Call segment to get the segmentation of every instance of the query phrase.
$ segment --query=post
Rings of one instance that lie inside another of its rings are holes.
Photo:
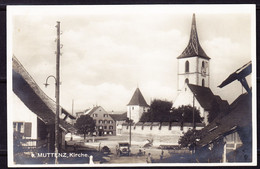
[[[61,22],[57,21],[57,43],[56,60],[56,86],[55,90],[56,102],[56,108],[55,125],[55,158],[55,164],[58,164],[58,158],[57,156],[59,152],[60,147],[59,144],[59,117],[60,111],[59,100],[60,88],[59,90],[60,84],[60,23]]]
[[[195,94],[193,93],[193,129],[195,129],[195,110],[194,109],[195,109],[194,105],[195,107]]]
[[[130,126],[130,135],[129,140],[130,138],[129,142],[130,148],[131,146],[131,106],[130,109],[130,115],[128,116],[130,116],[129,120]]]

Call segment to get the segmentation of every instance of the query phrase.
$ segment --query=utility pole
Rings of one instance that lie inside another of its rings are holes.
[[[56,91],[55,89],[56,97],[56,108],[55,125],[55,159],[55,164],[58,164],[58,156],[57,158],[59,151],[59,122],[60,106],[59,102],[60,102],[60,68],[60,23],[61,22],[57,21],[57,26],[56,24],[57,30],[57,43],[56,60]]]
[[[195,129],[195,106],[194,108],[195,104],[195,94],[193,92],[193,129]]]
[[[131,148],[131,106],[130,108],[130,116],[129,120],[130,126],[130,135],[129,140],[130,144],[129,142]]]
[[[57,25],[55,26],[57,29],[57,37],[56,41],[57,43],[56,60],[56,77],[52,75],[48,76],[44,85],[45,85],[46,88],[49,84],[48,83],[48,79],[51,77],[55,79],[55,90],[56,106],[55,123],[55,164],[58,164],[58,154],[60,150],[59,141],[59,123],[60,105],[60,47],[60,23],[61,22],[57,21]]]

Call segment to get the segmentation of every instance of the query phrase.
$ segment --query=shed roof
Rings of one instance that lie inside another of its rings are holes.
[[[38,118],[42,120],[47,125],[55,123],[56,105],[55,101],[54,101],[43,92],[34,80],[18,60],[15,56],[13,56],[12,61],[13,75],[12,73],[13,83],[13,91],[20,99],[32,112],[36,114]],[[61,128],[66,131],[74,132],[75,128],[71,125],[65,121],[61,119],[60,122],[60,128]],[[70,114],[64,109],[61,106],[61,112],[67,115],[71,118],[76,118]]]

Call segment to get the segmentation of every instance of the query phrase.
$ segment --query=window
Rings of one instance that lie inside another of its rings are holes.
[[[95,117],[98,117],[98,114],[94,114],[91,116]]]
[[[103,121],[101,120],[99,120],[99,124],[102,124]]]
[[[113,121],[111,120],[108,122],[111,124],[113,124]]]
[[[132,107],[132,110],[134,110],[134,107]]]
[[[205,85],[205,81],[206,80],[202,79],[202,87],[206,86]]]
[[[202,62],[202,68],[206,67],[205,66],[205,64],[203,60]]]
[[[185,83],[189,84],[189,79],[187,77],[185,80]]]
[[[103,117],[108,117],[108,114],[104,114]]]
[[[13,129],[19,133],[24,133],[24,123],[22,122],[14,122],[13,124],[15,128]]]
[[[185,71],[186,73],[189,72],[189,61],[186,61],[185,64]]]
[[[107,126],[104,126],[104,129],[107,129]]]
[[[27,122],[25,123],[24,124],[24,137],[31,137],[31,133],[32,123],[28,122]]]
[[[104,120],[104,124],[107,124],[107,120]]]
[[[109,129],[113,129],[113,126],[109,126]]]

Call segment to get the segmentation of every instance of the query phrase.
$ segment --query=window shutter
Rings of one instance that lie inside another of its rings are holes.
[[[31,137],[31,131],[32,123],[26,122],[24,126],[24,137]]]

